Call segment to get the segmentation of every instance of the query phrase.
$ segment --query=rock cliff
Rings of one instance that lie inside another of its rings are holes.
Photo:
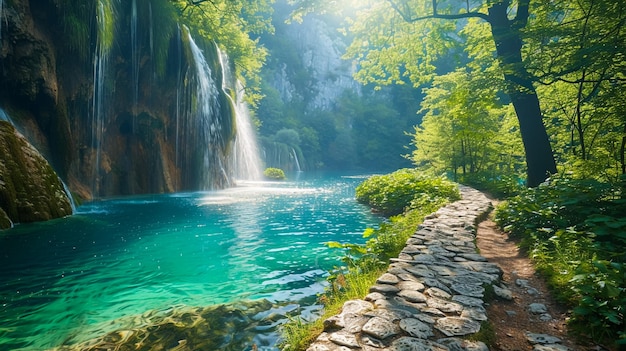
[[[9,122],[0,120],[0,229],[5,229],[11,227],[12,223],[47,220],[72,214],[72,207],[62,183],[50,165],[36,149],[20,134],[14,128]]]
[[[182,28],[160,7],[171,5],[166,1],[136,0],[131,3],[137,9],[130,11],[131,1],[87,1],[77,6],[68,0],[32,0],[28,1],[5,1],[0,21],[0,107],[10,112],[17,129],[42,153],[59,175],[79,197],[87,199],[105,196],[219,188],[228,184],[230,171],[226,161],[233,136],[233,106],[219,83],[209,122],[210,134],[198,126],[199,75]],[[214,43],[199,43],[210,66],[211,82],[221,82],[222,67]],[[98,13],[108,6],[111,14]]]

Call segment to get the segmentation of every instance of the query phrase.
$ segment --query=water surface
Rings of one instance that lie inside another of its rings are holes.
[[[295,180],[283,182],[240,183],[238,187],[221,191],[169,194],[104,200],[82,205],[74,216],[42,223],[21,225],[0,234],[0,350],[43,350],[84,341],[123,325],[110,322],[152,310],[163,310],[176,306],[204,306],[243,300],[267,299],[277,303],[294,303],[303,306],[315,304],[316,295],[324,290],[326,272],[339,262],[340,252],[326,248],[323,243],[329,241],[363,242],[361,235],[366,227],[376,225],[380,220],[354,201],[354,188],[364,178],[360,176],[318,176],[301,173]]]

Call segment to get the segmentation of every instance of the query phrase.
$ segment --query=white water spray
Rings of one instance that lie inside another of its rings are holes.
[[[300,164],[295,148],[291,147],[293,157],[296,165],[296,168],[297,172],[302,172]]]

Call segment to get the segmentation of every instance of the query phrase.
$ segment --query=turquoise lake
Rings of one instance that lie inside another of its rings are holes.
[[[323,291],[328,271],[340,263],[341,251],[326,248],[324,243],[330,241],[363,242],[362,233],[368,227],[377,226],[381,219],[371,214],[368,208],[355,202],[354,189],[367,175],[339,175],[298,173],[285,182],[247,182],[226,190],[107,199],[82,205],[73,216],[43,223],[19,225],[8,231],[0,232],[0,350],[45,350],[81,342],[104,332],[113,325],[122,326],[123,322],[110,322],[154,310],[162,310],[178,306],[205,306],[245,300],[265,299],[279,304],[295,304],[305,309],[316,304],[316,296]]]

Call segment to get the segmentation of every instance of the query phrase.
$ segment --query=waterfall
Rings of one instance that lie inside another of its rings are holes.
[[[96,13],[96,17],[98,29],[97,34],[97,43],[94,56],[93,65],[93,80],[94,84],[92,102],[91,126],[92,126],[91,146],[95,151],[95,161],[93,165],[93,176],[92,193],[95,198],[99,193],[99,187],[101,174],[100,172],[102,148],[104,133],[106,128],[105,113],[105,81],[108,63],[108,55],[113,39],[113,27],[114,21],[111,0],[99,0],[97,6]]]
[[[3,0],[0,0],[0,39],[2,39],[2,19],[3,9],[4,3],[3,5]]]
[[[12,124],[13,126],[13,122],[12,121],[2,108],[0,108],[0,121],[6,121]],[[1,1],[3,0],[0,0]]]
[[[223,74],[222,88],[226,96],[229,98],[235,109],[235,125],[236,130],[234,143],[231,158],[231,163],[235,179],[240,180],[262,180],[262,165],[255,130],[252,124],[249,110],[244,101],[244,89],[240,82],[236,80],[230,68],[228,55],[218,50],[219,56]],[[235,85],[234,101],[230,93],[232,84]]]
[[[223,173],[218,147],[222,143],[221,130],[222,128],[217,119],[220,113],[219,96],[219,92],[213,79],[212,72],[201,49],[198,47],[190,33],[187,30],[190,49],[192,54],[196,72],[196,91],[195,124],[193,133],[196,133],[197,144],[194,147],[200,150],[202,162],[200,176],[200,185],[205,189],[210,189],[215,187],[211,175],[211,167],[220,167],[219,172]]]
[[[71,207],[72,213],[72,214],[76,214],[77,212],[76,208],[76,204],[72,195],[69,188],[65,182],[59,177],[60,178],[58,178],[62,185],[69,201]]]
[[[131,19],[131,25],[130,29],[131,35],[131,59],[133,86],[133,96],[132,107],[134,115],[132,121],[132,132],[134,135],[136,124],[136,116],[138,113],[138,102],[139,80],[139,54],[138,31],[137,6],[136,0],[132,0]]]
[[[296,152],[295,148],[291,147],[293,157],[296,165],[296,168],[297,172],[302,172],[298,157]]]

